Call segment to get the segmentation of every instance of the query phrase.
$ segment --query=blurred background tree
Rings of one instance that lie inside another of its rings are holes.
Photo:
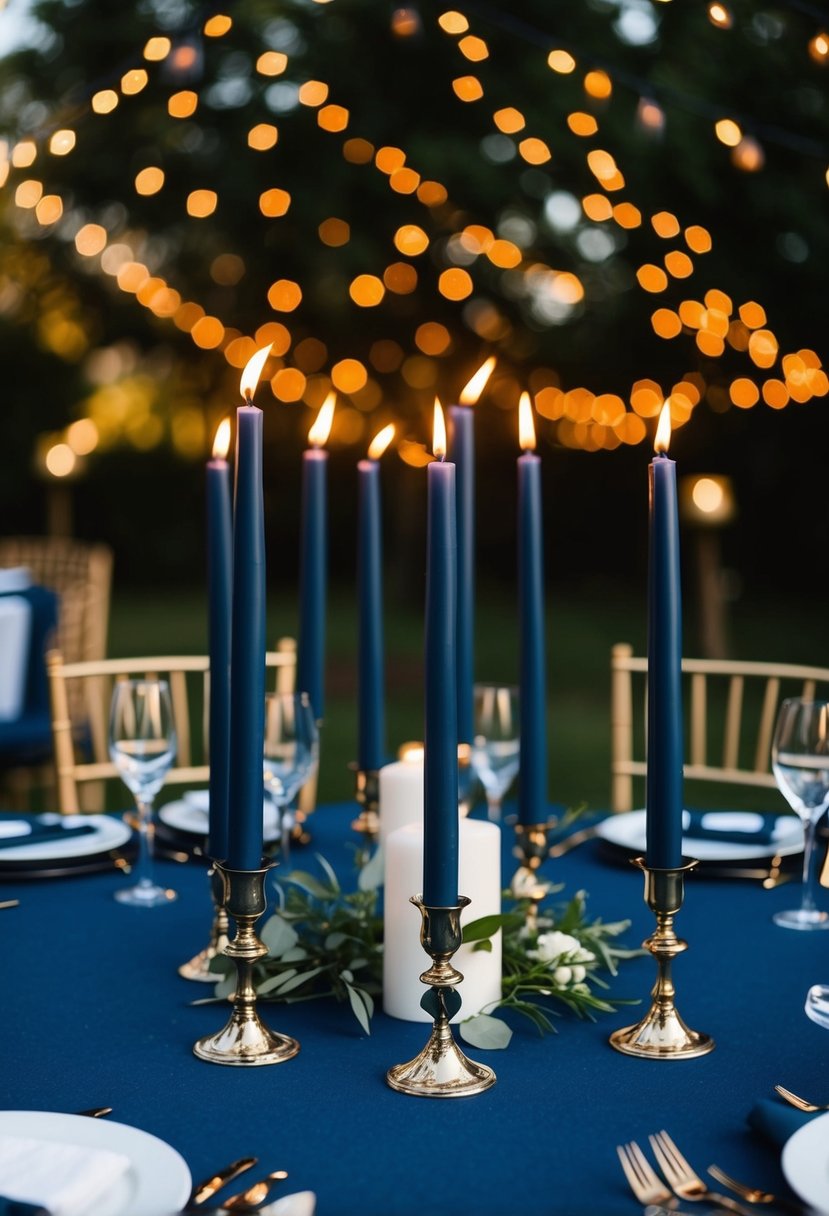
[[[399,422],[400,456],[389,455],[388,545],[399,594],[420,588],[423,444],[435,391],[450,401],[485,355],[496,353],[499,366],[479,408],[479,532],[482,577],[512,579],[515,412],[520,389],[532,389],[547,461],[547,531],[555,577],[574,585],[640,584],[644,561],[645,475],[653,417],[670,393],[681,470],[731,473],[741,514],[730,534],[731,556],[750,586],[775,586],[782,564],[816,570],[817,591],[826,585],[819,554],[829,539],[824,489],[826,375],[822,370],[829,235],[825,221],[829,133],[825,86],[829,22],[814,5],[595,0],[579,5],[522,0],[509,6],[384,5],[368,0],[246,0],[207,6],[182,0],[36,0],[33,40],[0,63],[0,125],[7,141],[0,206],[0,351],[5,369],[2,510],[5,532],[39,531],[72,500],[75,530],[115,545],[118,583],[197,583],[202,574],[202,467],[216,423],[237,402],[239,369],[259,343],[275,343],[258,402],[265,407],[271,577],[290,581],[295,573],[299,454],[314,411],[333,382],[340,395],[332,441],[332,573],[344,581],[353,571],[354,464],[373,434],[392,417]]]

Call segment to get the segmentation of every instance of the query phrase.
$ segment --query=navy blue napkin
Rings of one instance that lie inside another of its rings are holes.
[[[34,825],[29,833],[0,837],[0,850],[18,847],[25,845],[47,843],[74,837],[87,835],[96,831],[96,827],[92,825],[80,825],[71,827]],[[0,1216],[3,1216],[2,1208],[0,1208]]]
[[[697,810],[686,810],[684,814],[688,817],[682,834],[693,839],[704,839],[747,844],[773,844],[774,832],[777,820],[777,815],[763,815],[763,825],[753,830],[744,831],[727,824],[716,825],[719,814],[730,816],[737,813]]]
[[[761,1099],[748,1115],[747,1121],[750,1127],[780,1149],[793,1134],[817,1116],[820,1112],[809,1113],[800,1111],[781,1101],[769,1099]]]
[[[0,1216],[50,1216],[49,1211],[41,1206],[23,1201],[7,1198],[0,1195]]]

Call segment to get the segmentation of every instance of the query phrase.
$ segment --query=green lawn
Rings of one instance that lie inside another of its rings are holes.
[[[593,807],[607,806],[609,795],[609,650],[615,641],[629,641],[639,653],[645,646],[644,602],[629,595],[615,595],[606,588],[587,594],[548,593],[550,797],[566,803],[586,802]],[[321,753],[320,796],[324,802],[350,797],[353,782],[346,766],[356,755],[355,670],[356,616],[353,597],[339,592],[332,596],[328,627],[327,703]],[[206,649],[205,601],[202,591],[116,594],[113,604],[109,648],[112,655],[199,653]],[[822,604],[797,605],[753,600],[732,605],[731,634],[735,657],[823,664],[827,659]],[[387,609],[388,740],[391,753],[405,740],[422,738],[422,613],[420,605],[412,603]],[[481,589],[477,598],[477,673],[481,679],[515,682],[517,670],[516,604],[501,590]],[[294,632],[296,610],[293,601],[270,595],[268,619],[269,641]],[[693,621],[688,620],[686,653],[695,655]],[[781,805],[777,794],[761,799],[765,806]]]

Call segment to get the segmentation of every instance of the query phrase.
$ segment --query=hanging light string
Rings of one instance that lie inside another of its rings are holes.
[[[255,338],[246,338],[242,335],[226,329],[218,318],[207,317],[199,305],[182,301],[177,292],[170,288],[163,279],[148,277],[149,271],[139,263],[127,261],[117,269],[117,281],[122,290],[134,291],[140,303],[152,308],[157,316],[171,317],[180,328],[190,333],[197,345],[210,349],[214,346],[223,345],[226,359],[236,365],[248,357],[249,346],[265,339],[262,330],[280,328],[287,336],[287,342],[283,339],[283,353],[287,352],[291,344],[291,337],[278,322],[260,328]],[[542,406],[546,405],[546,412],[542,407],[541,412],[555,418],[560,405],[564,421],[568,409],[582,422],[586,401],[599,404],[591,404],[591,416],[594,422],[593,431],[598,432],[611,430],[614,442],[606,446],[617,446],[617,442],[639,441],[644,435],[644,428],[630,425],[631,422],[638,422],[642,416],[651,416],[652,412],[658,412],[658,404],[654,411],[651,397],[662,392],[654,381],[640,380],[635,383],[631,391],[631,401],[636,418],[618,416],[621,405],[623,414],[628,413],[620,399],[611,394],[601,394],[597,397],[586,389],[572,390],[568,393],[562,393],[554,389],[553,385],[542,385],[540,392]],[[402,149],[388,148],[375,151],[367,141],[352,138],[345,143],[354,145],[352,151],[359,151],[360,155],[354,157],[356,163],[371,163],[388,178],[390,188],[402,193],[416,193],[419,200],[434,214],[434,208],[449,199],[446,190],[439,182],[422,182],[420,177],[406,162],[406,155]],[[489,243],[489,253],[496,246],[500,246],[498,253],[509,265],[517,257],[519,263],[522,259],[521,251],[509,241],[499,240],[487,229],[480,226],[470,225],[460,233],[453,234],[461,239],[466,238],[467,247],[478,245],[477,252],[482,252]],[[322,105],[329,93],[328,86],[321,82],[305,82],[315,87],[317,91],[303,100],[303,104],[318,105],[320,118],[326,109],[333,124],[327,127],[321,121],[319,125],[322,130],[343,130],[348,124],[348,112],[341,107]],[[464,268],[450,267],[439,276],[439,291],[449,299],[463,299],[472,292],[471,277]],[[697,386],[689,376],[677,387],[674,396],[677,415],[675,419],[676,425],[686,420],[705,385]],[[358,277],[352,284],[351,296],[354,301],[365,306],[374,306],[379,289],[381,299],[384,286],[376,276],[364,275]],[[414,256],[423,249],[417,247],[425,239],[428,245],[426,234],[415,225],[404,225],[395,235],[397,250],[407,256]],[[123,75],[121,83],[124,92],[135,91],[136,82],[143,88],[147,80],[135,79],[133,69]],[[636,211],[631,204],[620,204],[610,212],[617,221],[625,214],[630,218],[630,210],[622,213],[621,206]],[[195,205],[202,208],[215,204],[214,198],[197,199]],[[718,329],[722,327],[721,319],[712,315],[720,311],[712,306],[707,312],[711,313]],[[358,374],[364,374],[363,365],[353,360],[341,360],[342,364],[349,365],[358,364]],[[295,385],[289,394],[281,399],[298,399]],[[230,26],[229,19],[224,18],[224,27],[220,33],[226,33]],[[211,196],[213,191],[198,191],[190,194]],[[501,264],[496,257],[489,256],[496,266]],[[152,43],[160,40],[150,39],[145,49],[145,53]],[[284,60],[283,71],[287,65],[287,56],[279,56]],[[524,142],[543,144],[543,141],[530,140]],[[686,317],[691,315],[691,310],[685,309]],[[604,420],[597,423],[594,414]],[[106,246],[106,232],[101,228]],[[700,332],[705,334],[705,327],[701,324]],[[660,336],[673,336],[661,331]],[[623,227],[632,226],[628,223],[621,223]],[[294,369],[283,369],[287,374]],[[272,387],[276,391],[277,387],[272,380]],[[662,314],[669,310],[656,310]],[[97,227],[88,224],[87,229]],[[287,285],[283,284],[280,290],[284,290]],[[91,234],[99,240],[98,234]],[[807,368],[813,372],[819,369]],[[465,78],[467,82],[475,78]],[[462,100],[472,99],[462,96]],[[278,370],[274,380],[280,375]],[[212,340],[218,335],[218,341]],[[44,200],[39,199],[37,205]],[[619,435],[619,427],[623,433]]]

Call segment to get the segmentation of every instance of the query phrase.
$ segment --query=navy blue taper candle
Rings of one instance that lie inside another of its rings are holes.
[[[358,666],[358,766],[362,772],[378,771],[385,762],[385,721],[382,562],[382,528],[379,459],[394,435],[395,427],[389,424],[370,443],[368,457],[358,463],[358,600],[359,625]]]
[[[682,638],[679,529],[675,462],[666,455],[670,436],[670,402],[666,402],[661,413],[655,446],[656,454],[649,467],[648,657],[648,721],[646,799],[647,836],[646,863],[653,868],[673,868],[681,865],[682,849],[683,755],[683,718],[681,676]]]
[[[209,775],[209,826],[206,850],[209,857],[221,861],[226,859],[228,846],[229,786],[231,615],[232,593],[232,515],[229,465],[226,458],[230,440],[230,419],[224,419],[217,430],[212,459],[206,466],[208,611],[208,646],[210,670],[210,689],[208,730],[210,770]]]
[[[252,397],[270,350],[268,346],[253,356],[242,375],[242,391],[246,404],[237,410],[236,462],[233,535],[233,583],[231,648],[230,793],[227,862],[231,869],[250,870],[260,868],[263,848],[263,777],[266,603],[263,482],[262,460],[263,412],[252,404]]]
[[[300,615],[297,666],[297,691],[307,692],[316,721],[322,721],[324,714],[324,683],[327,580],[327,471],[328,455],[323,446],[327,440],[334,412],[335,396],[330,392],[309,432],[310,447],[303,452],[300,555]]]
[[[456,609],[457,555],[455,465],[442,460],[446,450],[445,427],[442,408],[436,401],[433,451],[439,459],[428,466],[427,568],[425,630],[424,835],[423,901],[428,907],[448,907],[458,903],[458,843],[459,839],[457,702]]]
[[[535,451],[535,432],[529,395],[523,393],[519,409],[519,433],[523,453],[518,459],[518,563],[520,662],[520,763],[518,793],[518,817],[521,824],[532,825],[547,821],[546,661],[544,605],[541,462]]]

